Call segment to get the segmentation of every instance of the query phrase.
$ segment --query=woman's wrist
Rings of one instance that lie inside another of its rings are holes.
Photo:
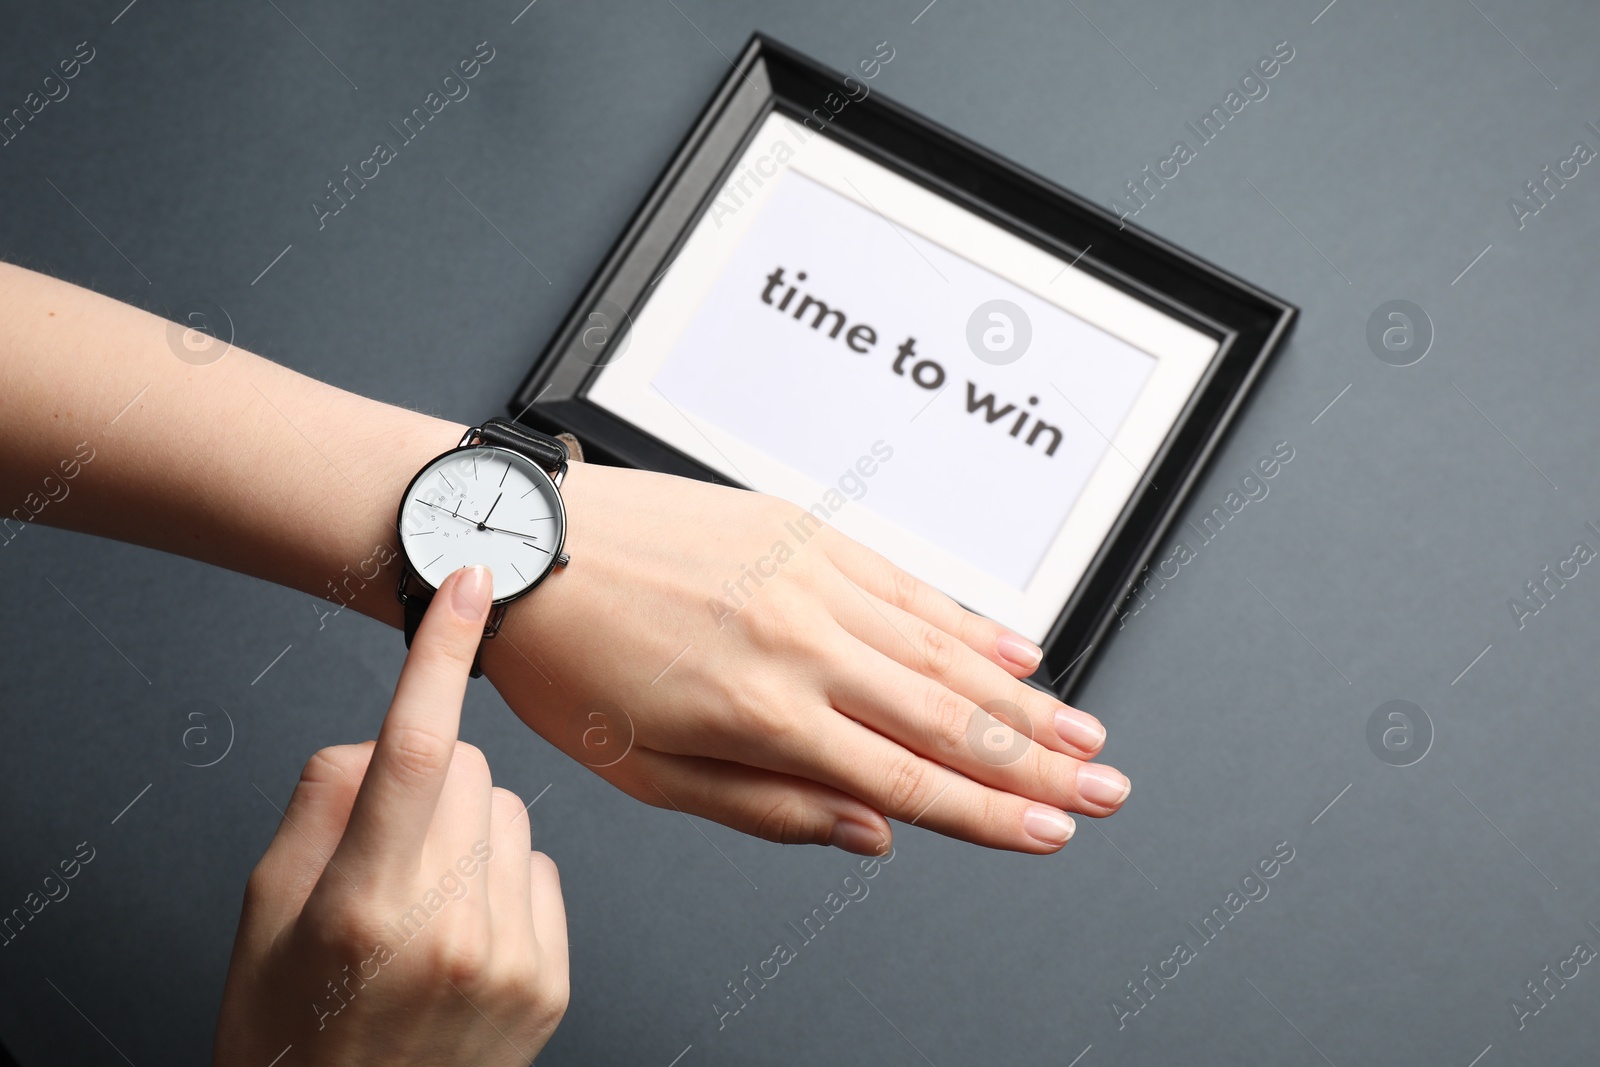
[[[301,558],[294,562],[295,579],[288,583],[329,603],[331,610],[352,609],[396,628],[403,626],[403,611],[395,592],[405,567],[396,524],[399,505],[406,486],[425,464],[456,445],[467,427],[461,424],[353,396],[355,403],[341,431],[357,460],[349,484],[337,479],[333,488],[349,490],[349,509],[342,514],[337,506],[322,511]]]
[[[357,434],[362,440],[376,440],[366,478],[376,494],[363,508],[362,528],[368,531],[364,537],[346,538],[339,530],[328,528],[318,540],[325,547],[338,546],[335,553],[317,552],[316,573],[333,572],[318,588],[307,590],[338,607],[348,607],[396,627],[403,626],[403,611],[395,593],[406,566],[397,537],[396,520],[400,499],[415,474],[440,454],[456,446],[468,427],[402,409],[367,401],[375,410],[363,414]],[[512,634],[497,646],[492,638],[484,647],[483,662],[486,668],[499,654],[494,650],[530,639],[544,622],[533,605],[560,580],[563,569],[558,567],[542,584],[509,605],[501,627]],[[569,489],[575,477],[581,484],[580,461],[570,459],[568,478],[563,484],[569,519],[574,513]],[[339,552],[360,559],[359,563],[340,562]],[[526,657],[505,649],[519,660]]]

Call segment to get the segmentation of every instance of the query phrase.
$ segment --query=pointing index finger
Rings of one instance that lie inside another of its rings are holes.
[[[417,629],[339,850],[373,866],[412,864],[421,853],[456,746],[465,690],[482,635],[492,595],[493,577],[487,567],[475,566],[457,571],[442,583]]]

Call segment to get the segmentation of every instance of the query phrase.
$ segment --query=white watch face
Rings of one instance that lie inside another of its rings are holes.
[[[442,455],[417,474],[402,500],[399,523],[401,546],[418,577],[436,589],[454,570],[481,563],[493,571],[493,598],[499,602],[525,592],[549,572],[561,550],[565,529],[564,507],[551,477],[526,457],[495,446],[467,446]]]

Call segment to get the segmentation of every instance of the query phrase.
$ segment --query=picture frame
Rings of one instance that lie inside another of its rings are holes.
[[[753,449],[734,464],[730,439],[708,451],[686,431],[679,436],[639,415],[649,397],[637,367],[667,358],[667,343],[640,324],[671,318],[650,303],[663,290],[710,291],[712,270],[683,264],[725,261],[706,220],[729,209],[730,180],[764,131],[788,128],[824,147],[810,177],[837,163],[846,182],[874,174],[879,189],[901,190],[888,212],[863,192],[849,211],[870,205],[910,248],[944,219],[986,247],[996,274],[1037,254],[1069,271],[1080,292],[1077,314],[1095,317],[1103,307],[1122,307],[1126,326],[1099,324],[1122,337],[1168,336],[1177,347],[1204,337],[1206,357],[1172,388],[1156,433],[1147,428],[1140,448],[1117,449],[1122,431],[1097,432],[1138,477],[1119,472],[1108,450],[1092,478],[1120,479],[1127,491],[1108,494],[1093,536],[1062,550],[1077,561],[1056,567],[1054,594],[1023,604],[1045,655],[1032,683],[1064,699],[1086,678],[1121,604],[1164,536],[1268,361],[1292,329],[1298,309],[887,99],[871,82],[882,48],[850,75],[834,72],[758,32],[740,56],[512,398],[507,410],[518,420],[543,431],[573,433],[589,459],[751,488],[740,472],[765,453]],[[955,593],[927,565],[919,576],[980,611],[985,597]],[[642,400],[620,402],[625,372]],[[930,220],[922,229],[896,225],[917,211]],[[749,211],[737,224],[755,227],[761,212]],[[968,590],[988,588],[976,574],[966,579]],[[931,549],[918,558],[942,559]]]

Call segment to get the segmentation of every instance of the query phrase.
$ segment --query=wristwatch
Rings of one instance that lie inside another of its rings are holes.
[[[497,417],[467,430],[458,446],[433,459],[416,474],[402,495],[396,525],[404,566],[396,591],[404,610],[406,645],[410,646],[426,608],[444,579],[463,566],[482,564],[491,568],[494,598],[483,636],[487,640],[496,636],[508,605],[540,584],[555,568],[569,563],[563,548],[567,518],[559,488],[566,474],[570,451],[565,442]],[[471,673],[478,678],[482,672],[476,656]]]

